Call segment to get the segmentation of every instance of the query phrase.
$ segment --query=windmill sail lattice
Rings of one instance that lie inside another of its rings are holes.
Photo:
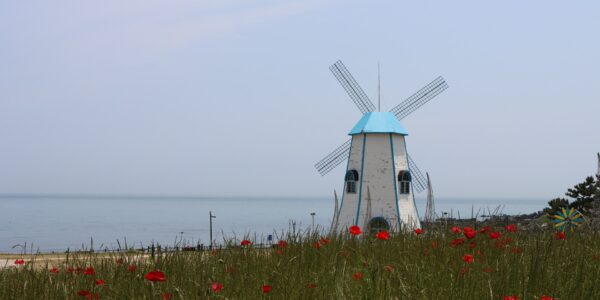
[[[336,167],[348,158],[351,145],[351,140],[349,140],[337,148],[320,161],[314,165],[319,173],[323,176]]]
[[[398,119],[401,120],[410,114],[433,98],[449,87],[443,78],[444,77],[439,76],[423,88],[392,109],[390,111],[395,114]]]
[[[374,105],[350,73],[342,62],[339,60],[330,67],[331,71],[346,91],[350,97],[360,110],[363,114],[369,112],[374,111],[375,107]]]
[[[427,180],[411,157],[411,156],[407,154],[407,156],[409,163],[409,169],[415,180],[413,182],[413,188],[419,193],[426,189],[427,187]]]

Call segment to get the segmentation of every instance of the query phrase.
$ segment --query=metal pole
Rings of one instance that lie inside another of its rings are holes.
[[[213,236],[212,223],[212,219],[217,217],[213,215],[211,210],[209,213],[209,217],[210,223],[209,221],[210,227],[210,247],[211,251],[213,247]]]
[[[310,214],[312,217],[312,231],[314,232],[315,230],[314,217],[316,213],[315,212],[311,212]]]

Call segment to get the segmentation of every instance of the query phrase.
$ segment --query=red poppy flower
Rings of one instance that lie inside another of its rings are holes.
[[[86,268],[83,272],[84,275],[94,275],[95,273],[95,271],[93,267],[90,267]]]
[[[269,293],[272,289],[273,288],[269,285],[263,285],[262,288],[263,293]]]
[[[465,240],[462,238],[458,238],[451,241],[451,247],[454,247],[464,244]]]
[[[554,300],[554,298],[549,296],[543,295],[540,297],[540,300]]]
[[[79,290],[77,293],[78,296],[88,297],[89,296],[92,294],[90,291],[86,290]]]
[[[211,286],[211,290],[214,292],[218,292],[222,290],[223,289],[223,285],[221,283],[217,282],[213,282]]]
[[[451,231],[457,234],[460,234],[461,232],[461,228],[456,226],[452,226],[454,227],[451,227]]]
[[[467,263],[471,263],[475,260],[474,259],[473,255],[469,254],[465,254],[464,256],[463,254],[462,260]]]
[[[361,272],[356,272],[353,274],[353,278],[356,280],[361,280],[363,276]]]
[[[145,276],[145,279],[152,282],[162,282],[166,280],[165,274],[162,272],[158,270],[148,272]]]
[[[519,300],[519,298],[517,296],[513,295],[511,296],[504,296],[503,300]]]
[[[122,265],[124,262],[125,261],[121,258],[117,258],[119,259],[116,259],[116,264],[118,265]]]
[[[354,225],[349,227],[349,233],[352,235],[360,235],[362,232],[359,226]]]
[[[241,241],[241,246],[248,246],[252,244],[252,243],[248,240],[245,239]]]
[[[319,243],[323,244],[321,245],[326,245],[330,243],[330,239],[323,237],[321,237],[319,241]]]
[[[389,273],[393,272],[393,267],[389,265],[387,265],[383,268]]]
[[[476,247],[477,246],[475,242],[470,242],[468,246],[471,250],[472,249]]]
[[[168,293],[164,293],[163,295],[162,293],[162,299],[165,300],[170,300],[172,297],[172,295]]]
[[[380,240],[387,240],[385,241],[389,240],[389,232],[384,230],[385,231],[381,231],[376,234],[376,238]]]
[[[563,240],[566,239],[566,234],[564,232],[560,232],[560,231],[555,233],[555,239],[559,240]]]
[[[306,288],[313,289],[317,287],[316,283],[310,283],[306,286],[308,287]]]
[[[500,237],[500,233],[498,232],[492,232],[489,234],[489,238],[492,239],[498,239]]]
[[[128,272],[135,272],[137,270],[137,266],[133,265],[129,265],[127,269]]]
[[[101,279],[96,279],[95,282],[96,285],[105,285],[106,283],[106,281]]]
[[[316,243],[313,243],[312,247],[318,250],[319,249],[321,248],[321,244],[318,242],[314,242]]]
[[[517,226],[514,224],[510,224],[505,227],[505,228],[507,232],[516,232],[517,230]]]
[[[69,273],[73,273],[74,272],[74,268],[70,267],[67,267],[66,272]]]
[[[285,240],[280,240],[277,245],[279,249],[280,248],[288,248],[289,245],[288,242],[284,241]]]
[[[492,230],[491,226],[487,226],[480,228],[479,232],[482,233],[486,233],[491,231]]]
[[[463,276],[468,272],[468,268],[463,267],[463,269],[462,267],[459,271],[459,276]]]
[[[16,259],[14,262],[14,264],[18,265],[22,265],[26,263],[25,262],[23,259]]]
[[[470,227],[465,227],[463,230],[464,234],[466,238],[470,239],[474,238],[476,234],[476,230]]]
[[[48,271],[51,273],[56,274],[60,273],[59,272],[59,269],[55,267],[54,267]]]
[[[422,234],[423,232],[423,230],[419,228],[418,228],[414,230],[415,234],[418,235]]]

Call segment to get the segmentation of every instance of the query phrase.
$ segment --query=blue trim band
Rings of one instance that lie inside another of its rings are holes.
[[[346,180],[344,180],[341,203],[338,212],[336,212],[337,214],[337,220],[334,220],[334,222],[338,223],[339,219],[339,214],[342,210],[343,205],[344,201],[344,196],[346,192]],[[345,176],[348,171],[349,167],[350,156],[352,152],[353,140],[354,139],[352,136],[351,141],[351,143],[349,152],[346,170],[346,173],[343,175]],[[334,229],[337,231],[337,228]],[[338,225],[340,224],[335,224]]]
[[[364,177],[363,175],[364,173],[364,161],[365,157],[366,141],[367,135],[366,133],[362,135],[364,136],[363,141],[362,155],[361,162],[361,169],[359,193],[359,198],[356,215],[355,221],[355,225],[358,225],[360,209],[361,205],[362,195],[362,189]]]
[[[395,205],[396,203],[397,213],[398,229],[400,232],[401,228],[400,213],[398,199],[397,183],[395,165],[395,159],[393,141],[392,134],[390,133],[389,135],[391,151],[392,165],[392,174],[394,185]]]

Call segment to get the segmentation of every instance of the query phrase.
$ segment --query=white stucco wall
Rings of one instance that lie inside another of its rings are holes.
[[[357,184],[357,194],[346,193],[345,186],[338,221],[337,231],[343,231],[348,227],[355,224],[356,215],[359,210],[359,215],[357,224],[366,230],[368,221],[368,196],[370,192],[371,204],[371,218],[378,217],[384,217],[390,224],[393,230],[398,230],[398,209],[400,210],[400,219],[406,229],[420,226],[413,199],[412,188],[410,194],[396,194],[397,190],[394,184],[397,179],[397,175],[400,170],[408,170],[408,165],[403,136],[395,134],[392,135],[394,150],[394,157],[392,161],[392,148],[390,144],[390,136],[386,133],[379,134],[367,134],[365,145],[364,172],[361,168],[363,152],[362,153],[364,135],[354,135],[348,163],[348,170],[356,170],[359,174],[359,180]],[[359,200],[361,185],[362,183],[362,195],[359,208]],[[398,196],[398,207],[396,203],[396,196]],[[395,174],[392,166],[395,165]]]

